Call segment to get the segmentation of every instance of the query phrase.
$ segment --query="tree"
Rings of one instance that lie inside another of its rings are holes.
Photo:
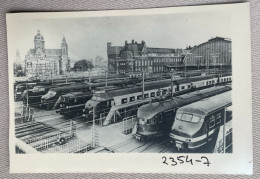
[[[86,59],[81,59],[83,60],[80,60],[76,62],[75,61],[74,68],[77,72],[78,71],[85,71],[93,69],[94,67],[91,61]]]

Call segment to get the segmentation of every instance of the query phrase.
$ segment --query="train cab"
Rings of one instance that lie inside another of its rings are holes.
[[[215,141],[219,130],[219,129],[223,124],[224,118],[225,108],[232,104],[231,97],[231,91],[229,91],[224,93],[214,96],[189,104],[178,109],[175,118],[170,135],[171,141],[178,149],[185,150],[193,151],[198,149],[207,144]],[[231,120],[230,118],[226,118],[226,120]]]

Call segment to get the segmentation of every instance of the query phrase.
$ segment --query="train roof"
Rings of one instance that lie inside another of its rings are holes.
[[[63,91],[76,89],[80,89],[87,88],[85,89],[89,88],[89,85],[88,84],[70,84],[72,85],[57,87],[51,88],[50,91],[56,91],[54,92]]]
[[[91,92],[70,92],[72,93],[68,93],[64,95],[61,96],[64,98],[75,98],[80,97],[93,95],[92,94]]]
[[[225,106],[230,105],[232,104],[231,91],[229,91],[212,97],[207,98],[202,100],[185,106],[178,109],[178,112],[189,113],[196,114],[200,115],[205,116],[214,111]]]
[[[209,88],[202,90],[193,92],[175,97],[171,99],[166,100],[157,102],[151,102],[148,104],[141,106],[138,110],[138,117],[143,118],[149,118],[161,112],[176,108],[177,108],[180,106],[191,103],[192,101],[196,101],[199,100],[208,96],[216,95],[232,89],[228,86],[216,86],[214,87]]]
[[[113,97],[120,96],[124,95],[129,94],[140,92],[142,92],[142,87],[138,86],[134,87],[121,89],[117,89],[109,91],[98,91],[93,95],[101,97],[105,99],[113,99]],[[146,85],[145,86],[145,91],[153,89],[158,89],[170,86],[171,82],[169,81],[165,81],[161,82],[158,82]]]

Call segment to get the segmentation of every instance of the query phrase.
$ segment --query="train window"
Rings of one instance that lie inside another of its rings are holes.
[[[145,119],[143,119],[139,118],[138,122],[141,124],[145,124]]]
[[[206,85],[208,85],[208,82],[206,82]]]
[[[211,81],[209,81],[209,86],[211,83]]]
[[[137,98],[137,100],[141,100],[142,99],[142,95],[138,95]]]
[[[221,113],[218,113],[216,116],[216,122],[218,125],[221,121]]]
[[[156,122],[155,118],[151,118],[151,125],[156,124]]]
[[[190,120],[191,122],[192,116],[191,114],[187,114],[183,113],[181,120],[189,122]]]
[[[127,98],[123,98],[122,100],[121,98],[121,104],[123,104],[127,103]]]
[[[182,90],[185,89],[185,86],[182,86],[181,88]]]
[[[146,121],[147,126],[148,125],[150,124],[150,120],[148,118]]]
[[[144,94],[144,98],[149,98],[149,94],[147,93],[148,94]]]
[[[215,126],[215,117],[213,116],[211,116],[209,126],[211,128]]]
[[[130,97],[130,102],[135,101],[135,96],[131,96],[133,97]]]
[[[216,81],[212,80],[212,84],[216,83],[214,82]]]
[[[162,94],[166,94],[167,90],[164,89],[162,92]]]
[[[151,97],[155,97],[155,92],[153,92],[149,95],[151,95]]]
[[[200,117],[196,116],[193,116],[191,122],[198,123],[200,121]]]
[[[176,119],[181,120],[181,114],[178,113],[176,116]]]
[[[157,91],[156,94],[158,96],[160,96],[160,91]]]
[[[223,79],[221,79],[221,82],[223,82]]]

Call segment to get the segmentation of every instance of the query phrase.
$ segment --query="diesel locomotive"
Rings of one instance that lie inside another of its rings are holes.
[[[223,93],[182,107],[178,109],[175,118],[175,122],[173,123],[171,131],[169,135],[173,144],[179,149],[191,151],[197,150],[203,147],[204,149],[209,148],[213,148],[219,132],[220,127],[232,120],[232,112],[226,112],[226,108],[232,105],[231,91]],[[207,144],[212,144],[211,146],[207,146]]]
[[[139,140],[150,138],[158,137],[170,133],[171,127],[174,122],[174,119],[177,109],[183,106],[203,99],[232,90],[230,86],[215,86],[209,88],[198,91],[196,91],[186,94],[160,101],[155,102],[151,102],[148,104],[142,106],[138,109],[137,116],[136,132],[134,136]]]

